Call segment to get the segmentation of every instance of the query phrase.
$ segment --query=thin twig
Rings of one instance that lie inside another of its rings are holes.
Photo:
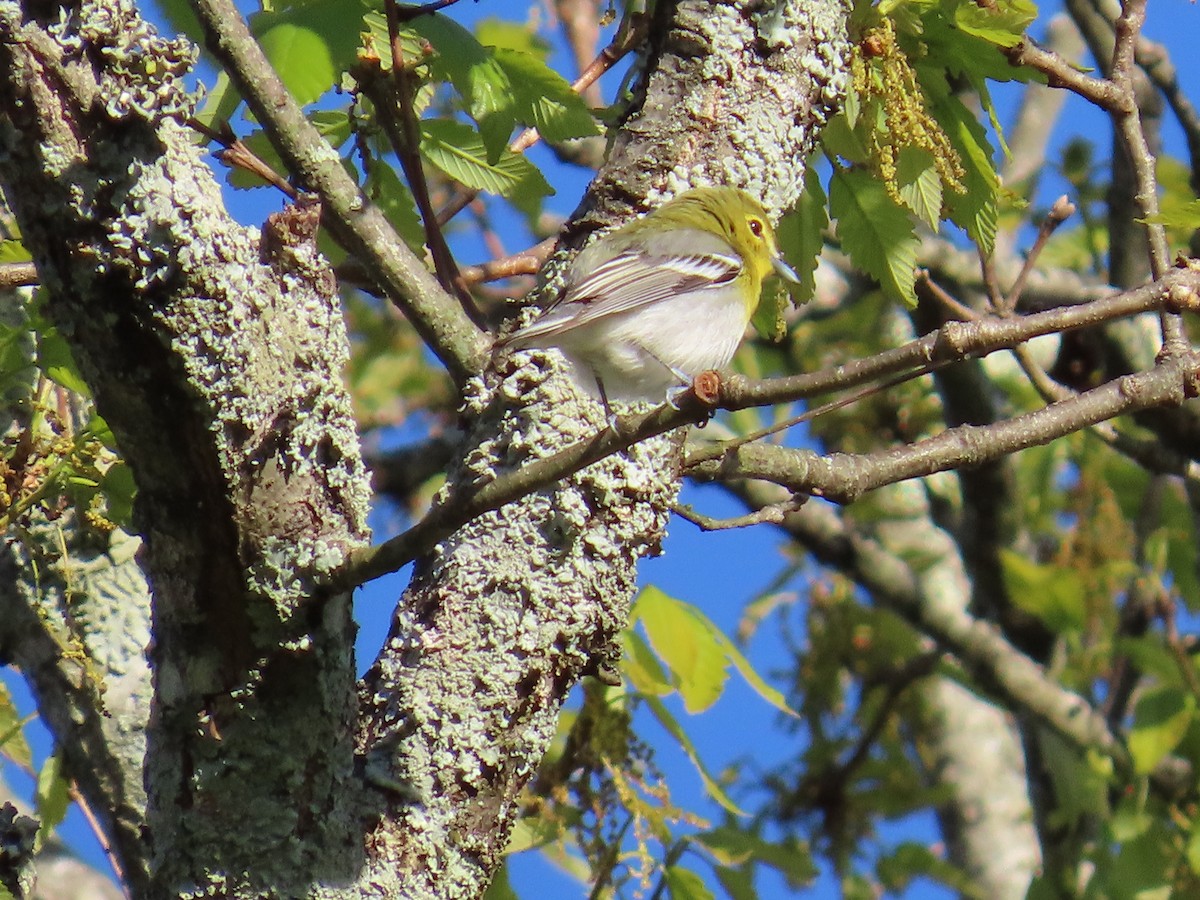
[[[461,277],[469,284],[491,281],[522,275],[536,274],[552,251],[557,242],[557,238],[547,238],[538,244],[519,253],[503,258],[482,263],[476,266],[469,266],[461,269]]]
[[[1055,52],[1044,50],[1031,41],[1027,39],[1013,47],[1003,51],[1012,64],[1028,66],[1044,74],[1050,86],[1068,89],[1106,111],[1117,112],[1127,100],[1113,83],[1106,79],[1100,79],[1084,74]]]
[[[912,376],[914,367],[939,366],[1009,348],[1036,336],[1120,318],[1160,307],[1166,294],[1181,304],[1200,287],[1200,272],[1182,269],[1160,282],[1078,306],[1058,308],[1017,318],[947,323],[936,331],[895,350],[821,372],[755,382],[738,375],[720,379],[716,403],[702,405],[691,390],[678,399],[679,409],[665,404],[649,412],[621,418],[616,425],[545,458],[529,462],[467,494],[438,505],[410,529],[383,544],[352,552],[344,567],[330,579],[331,586],[342,588],[360,584],[401,568],[467,522],[643,440],[693,422],[714,408],[732,410],[792,401],[868,382],[885,374],[901,372],[896,381]],[[1176,401],[1183,384],[1174,380],[1182,363],[1165,370],[1127,376],[1082,395],[1054,411],[1048,420],[1045,409],[982,429],[954,429],[919,444],[893,449],[889,468],[911,477],[959,464],[985,461],[976,453],[964,461],[964,448],[953,442],[993,429],[998,433],[987,449],[989,454],[1010,452],[1032,441],[1043,443],[1117,414]],[[879,485],[863,471],[845,472],[826,461],[821,491],[842,501]],[[687,464],[694,468],[734,453],[746,440],[714,446],[692,453]],[[857,399],[853,395],[810,411],[802,419],[818,415]],[[839,493],[834,482],[844,479],[845,493]],[[795,472],[809,471],[811,467],[796,463]],[[778,426],[759,432],[758,437],[778,431]],[[859,458],[845,457],[853,468]]]
[[[294,201],[300,196],[300,192],[289,182],[256,154],[234,134],[227,122],[220,128],[213,128],[194,118],[188,119],[188,126],[202,135],[210,142],[220,144],[223,149],[213,154],[228,166],[246,171],[275,187]]]
[[[398,11],[398,20],[404,22],[410,21],[421,16],[434,13],[455,4],[459,0],[431,0],[431,2],[410,6],[401,7]]]
[[[367,72],[367,91],[375,105],[406,177],[425,231],[426,239],[438,278],[443,287],[457,298],[467,316],[477,325],[482,326],[483,317],[459,275],[457,265],[449,249],[433,206],[420,155],[421,137],[413,100],[418,87],[414,72],[404,59],[400,28],[400,12],[397,0],[385,0],[392,62],[392,77],[395,89],[391,97],[382,88],[382,82]],[[392,115],[393,99],[398,107],[398,119]]]
[[[740,516],[720,519],[697,512],[692,505],[677,503],[671,508],[674,513],[705,531],[727,530],[753,526],[761,524],[782,524],[788,515],[799,509],[808,498],[798,494],[787,501],[762,507],[756,511]]]
[[[1059,226],[1074,214],[1076,208],[1064,194],[1056,200],[1039,228],[1038,234],[1025,259],[1023,267],[1004,298],[1003,303],[997,310],[1003,314],[1010,313],[1016,309],[1028,278],[1050,237]]]

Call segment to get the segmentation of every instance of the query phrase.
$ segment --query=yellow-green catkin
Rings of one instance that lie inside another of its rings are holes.
[[[879,24],[864,33],[862,39],[854,46],[850,69],[853,88],[860,99],[865,114],[859,120],[867,148],[889,195],[899,205],[904,206],[899,194],[896,164],[900,153],[906,146],[928,151],[944,187],[957,193],[965,193],[965,173],[958,153],[939,124],[926,107],[924,94],[919,86],[915,70],[898,42],[894,26],[890,19],[883,18]]]

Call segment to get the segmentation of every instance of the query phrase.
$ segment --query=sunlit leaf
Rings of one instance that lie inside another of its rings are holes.
[[[1136,773],[1147,774],[1154,770],[1158,763],[1176,748],[1185,735],[1195,713],[1197,701],[1191,693],[1181,688],[1164,685],[1147,691],[1137,702],[1134,713],[1134,722],[1128,741]]]
[[[642,591],[636,601],[633,617],[643,625],[651,646],[669,668],[688,712],[693,714],[709,708],[721,695],[728,676],[726,659],[709,623],[692,607],[670,597],[651,585]]]
[[[494,51],[496,61],[507,73],[512,86],[516,117],[520,121],[536,127],[544,139],[554,142],[600,134],[600,130],[591,111],[580,95],[574,92],[568,82],[544,63],[530,54],[498,48]]]
[[[900,151],[896,165],[896,174],[898,191],[908,208],[933,230],[937,232],[942,210],[942,183],[931,155],[923,149],[907,146]]]
[[[341,72],[354,63],[360,42],[361,9],[342,0],[315,0],[311,2],[286,7],[276,11],[258,13],[250,18],[251,29],[271,64],[295,100],[302,106],[313,102],[334,86]],[[347,9],[357,9],[358,19],[347,21]]]
[[[880,182],[864,170],[838,170],[832,176],[830,190],[830,210],[837,223],[837,232],[844,249],[854,264],[875,278],[891,297],[909,306],[916,306],[915,285],[916,252],[920,244],[909,216],[893,202]]]
[[[552,189],[538,170],[527,159],[505,150],[494,164],[489,162],[481,137],[474,129],[463,123],[445,119],[421,121],[422,140],[421,149],[424,158],[450,177],[469,187],[508,197],[524,188],[535,191],[540,195],[552,194]]]
[[[1000,558],[1006,587],[1013,603],[1026,612],[1038,617],[1049,627],[1058,632],[1077,630],[1084,626],[1087,615],[1085,589],[1081,575],[1072,568],[1047,563],[1041,564],[1011,550],[1001,549]]]
[[[1037,6],[1028,0],[998,0],[994,3],[982,4],[969,0],[961,0],[955,5],[953,17],[955,25],[964,32],[981,38],[1000,47],[1012,47],[1021,41],[1028,26],[1037,16]]]
[[[427,60],[435,76],[447,78],[462,96],[466,112],[477,122],[486,150],[488,164],[495,164],[503,153],[515,122],[514,85],[504,67],[499,64],[493,51],[483,46],[470,31],[447,16],[433,14],[416,17],[408,26],[427,41],[437,53]]]

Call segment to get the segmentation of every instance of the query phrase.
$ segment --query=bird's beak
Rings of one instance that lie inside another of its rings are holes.
[[[801,279],[797,274],[783,259],[777,252],[772,258],[772,265],[774,270],[777,275],[786,280],[796,284],[801,283]]]

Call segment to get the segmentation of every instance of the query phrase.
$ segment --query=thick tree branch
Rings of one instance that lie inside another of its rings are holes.
[[[860,455],[833,454],[828,456],[770,445],[752,444],[729,449],[719,445],[692,449],[685,463],[685,470],[700,480],[754,478],[775,482],[793,491],[823,497],[839,503],[849,503],[866,492],[891,483],[967,465],[980,465],[1027,447],[1044,444],[1085,427],[1127,413],[1156,407],[1177,405],[1200,392],[1197,382],[1197,357],[1189,356],[1177,362],[1167,360],[1150,372],[1126,376],[1068,400],[989,426],[963,425],[911,445]]]

